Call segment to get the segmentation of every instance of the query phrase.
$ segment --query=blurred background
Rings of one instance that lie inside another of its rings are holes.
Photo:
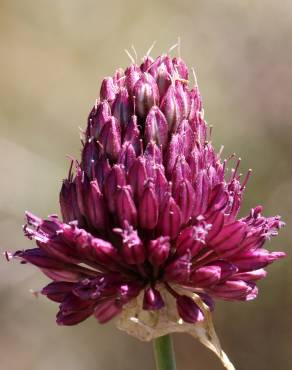
[[[66,154],[79,155],[79,127],[85,127],[87,115],[99,92],[100,82],[103,76],[111,75],[117,67],[126,67],[130,62],[123,49],[134,45],[141,58],[154,41],[158,41],[151,56],[165,52],[182,37],[182,56],[190,66],[195,67],[204,103],[207,121],[214,126],[213,141],[217,148],[224,143],[224,154],[237,153],[242,159],[242,172],[252,167],[253,173],[246,193],[243,214],[256,204],[264,204],[266,215],[281,214],[288,225],[267,248],[289,251],[292,239],[292,144],[292,72],[292,2],[288,0],[277,1],[269,0],[177,0],[140,2],[136,1],[0,0],[0,246],[3,251],[32,247],[31,243],[23,238],[21,227],[25,209],[42,216],[58,211],[58,194],[62,179],[66,176],[69,163]],[[41,297],[37,299],[28,290],[41,288],[46,280],[36,269],[13,262],[9,264],[2,259],[0,286],[0,333],[1,369],[20,370],[79,370],[154,369],[151,344],[140,342],[115,329],[112,324],[101,326],[91,319],[76,327],[56,327],[55,322],[56,305]],[[245,303],[218,302],[214,317],[216,328],[224,349],[239,370],[289,370],[292,362],[292,276],[291,252],[289,257],[270,267],[267,279],[260,283],[260,295],[256,301]],[[221,364],[213,354],[187,335],[174,335],[179,370],[221,370]]]

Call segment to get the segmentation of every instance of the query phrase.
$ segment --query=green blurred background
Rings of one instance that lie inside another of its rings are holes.
[[[246,193],[243,214],[256,204],[265,204],[265,215],[281,214],[288,225],[269,247],[289,251],[292,238],[291,226],[292,216],[292,147],[291,143],[292,93],[292,1],[263,0],[259,1],[209,0],[132,1],[0,0],[0,208],[0,244],[2,250],[14,250],[33,246],[22,235],[23,212],[28,209],[42,216],[58,211],[58,193],[62,180],[66,175],[69,162],[65,154],[79,155],[79,126],[84,127],[87,115],[98,94],[101,77],[113,74],[114,69],[129,64],[129,60],[123,50],[134,44],[141,58],[155,39],[154,57],[168,50],[181,36],[183,57],[189,65],[195,67],[204,101],[207,121],[214,126],[213,139],[217,148],[225,144],[224,155],[235,152],[242,157],[242,172],[252,167],[254,171]],[[2,370],[114,370],[155,369],[150,344],[140,342],[116,330],[112,324],[101,326],[91,319],[76,327],[56,327],[55,322],[56,305],[41,297],[37,299],[29,293],[29,289],[40,289],[46,280],[32,267],[1,261],[0,342],[0,364]],[[292,366],[292,331],[291,256],[269,268],[269,276],[260,284],[260,295],[256,301],[245,303],[218,302],[214,318],[218,334],[226,351],[239,370],[289,370]],[[187,335],[174,335],[179,370],[216,370],[223,369],[216,357]]]

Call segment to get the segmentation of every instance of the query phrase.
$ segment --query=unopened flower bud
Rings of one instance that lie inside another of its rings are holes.
[[[176,302],[179,315],[184,321],[190,323],[194,323],[199,322],[204,320],[204,316],[198,305],[194,302],[194,300],[187,296],[183,295],[178,297]]]
[[[122,247],[121,252],[125,261],[130,265],[135,264],[139,265],[145,261],[145,250],[141,240],[138,235],[136,231],[127,222],[124,229],[116,229],[114,230],[122,236]]]
[[[126,185],[126,181],[124,172],[121,166],[119,165],[114,165],[110,171],[105,181],[104,190],[110,212],[114,212],[115,208],[115,203],[113,195],[117,188]]]
[[[153,188],[153,184],[149,181],[145,186],[141,199],[139,201],[139,222],[141,227],[147,229],[151,229],[155,228],[156,225],[158,220],[158,202]]]
[[[136,83],[134,87],[133,94],[135,97],[136,109],[139,116],[144,118],[147,114],[153,105],[159,104],[159,93],[157,85],[155,81],[151,75],[147,73],[143,73],[139,80]]]
[[[137,222],[137,212],[136,207],[133,200],[130,189],[128,186],[122,186],[116,191],[115,198],[115,207],[120,226],[123,226],[126,220],[130,225],[136,226]]]
[[[94,315],[98,321],[98,322],[102,324],[107,322],[117,315],[117,314],[121,312],[122,308],[112,299],[113,300],[107,300],[103,302],[101,302],[96,306],[94,311]]]
[[[178,98],[177,94],[176,89],[173,85],[170,85],[161,102],[160,107],[160,108],[164,115],[168,123],[169,127],[169,131],[174,132],[175,132],[179,124],[184,117],[184,108],[182,99]]]
[[[148,253],[148,259],[153,266],[159,266],[165,263],[169,255],[170,249],[169,237],[159,237],[158,239],[152,240],[148,243],[147,249]]]
[[[100,134],[99,140],[103,147],[110,160],[114,161],[117,160],[121,147],[121,129],[119,124],[115,117],[111,117],[107,123],[104,126]]]
[[[98,139],[100,133],[105,123],[107,122],[111,115],[111,110],[108,101],[103,101],[99,103],[92,109],[88,119],[88,123],[87,136],[89,137],[93,137],[96,139]]]
[[[131,115],[131,105],[129,96],[128,92],[125,88],[121,88],[119,92],[116,97],[115,101],[113,102],[112,109],[112,113],[115,118],[116,118],[123,128],[127,126],[127,123]]]
[[[102,100],[106,100],[110,102],[112,102],[115,98],[117,91],[116,85],[115,87],[112,77],[107,77],[105,78],[104,78],[101,85],[100,94],[100,99]]]
[[[181,213],[179,208],[172,196],[165,198],[164,204],[162,207],[159,217],[158,226],[160,233],[164,236],[168,236],[172,239],[173,239],[177,236],[181,223]]]
[[[156,142],[158,146],[162,146],[164,148],[167,142],[168,134],[168,125],[166,120],[163,114],[157,106],[153,106],[149,112],[146,118],[145,127],[145,136],[148,143],[152,140]]]
[[[165,305],[162,297],[161,296],[160,292],[154,288],[150,287],[145,290],[143,301],[143,309],[148,310],[157,310],[161,309]]]

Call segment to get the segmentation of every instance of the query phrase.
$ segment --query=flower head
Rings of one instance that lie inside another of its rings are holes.
[[[260,206],[253,208],[247,217],[237,218],[249,173],[243,180],[238,172],[239,161],[230,175],[227,170],[227,160],[222,161],[209,140],[208,128],[203,116],[201,97],[197,85],[190,89],[188,68],[182,59],[163,55],[154,60],[146,56],[140,66],[133,64],[124,71],[118,69],[113,76],[105,78],[101,85],[100,96],[89,115],[80,163],[74,160],[60,193],[60,202],[63,221],[54,215],[44,220],[27,212],[27,224],[24,228],[25,236],[36,240],[37,248],[16,252],[15,256],[40,268],[53,281],[41,290],[48,298],[60,304],[56,322],[65,325],[74,325],[93,315],[102,324],[121,313],[128,304],[141,295],[142,311],[163,311],[170,297],[176,305],[176,314],[184,323],[196,323],[204,320],[206,314],[198,299],[210,310],[214,309],[213,299],[248,301],[254,299],[258,292],[256,282],[266,276],[265,266],[284,256],[283,252],[270,252],[263,247],[266,240],[275,235],[283,224],[279,217],[264,217]],[[72,165],[76,168],[73,175]]]

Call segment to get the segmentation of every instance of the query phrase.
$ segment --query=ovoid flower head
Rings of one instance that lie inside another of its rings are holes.
[[[100,95],[89,115],[83,141],[81,161],[74,161],[60,192],[62,220],[55,216],[43,220],[27,212],[27,224],[24,228],[25,236],[36,240],[37,248],[15,252],[14,256],[35,265],[52,280],[41,292],[50,299],[59,303],[58,324],[74,325],[93,315],[101,323],[111,320],[140,295],[142,311],[164,311],[170,296],[175,303],[180,322],[193,323],[204,320],[205,313],[198,303],[199,298],[206,309],[214,310],[214,299],[245,301],[255,299],[258,293],[256,282],[266,276],[265,266],[284,256],[283,252],[270,252],[264,248],[265,241],[276,234],[283,223],[279,217],[264,217],[261,206],[254,207],[246,217],[237,218],[249,172],[243,179],[238,172],[239,161],[228,175],[227,165],[232,159],[222,161],[209,140],[209,131],[203,116],[201,97],[197,86],[190,87],[188,68],[182,59],[163,55],[154,60],[147,55],[141,65],[132,64],[125,71],[118,69],[112,77],[106,77],[101,84]],[[190,293],[198,298],[192,300]]]

